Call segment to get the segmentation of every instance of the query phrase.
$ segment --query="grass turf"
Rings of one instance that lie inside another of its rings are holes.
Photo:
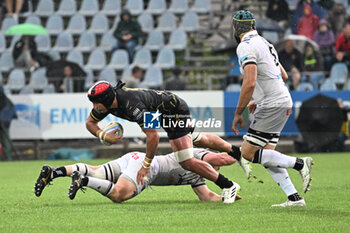
[[[312,154],[315,162],[312,173],[313,177],[312,188],[307,194],[302,194],[306,199],[307,207],[289,208],[270,208],[271,204],[281,203],[285,201],[286,197],[264,168],[259,165],[253,165],[253,173],[264,182],[247,181],[238,165],[222,168],[221,172],[241,185],[241,193],[243,199],[231,205],[220,203],[206,203],[200,202],[192,191],[190,186],[153,187],[154,191],[148,189],[138,196],[122,204],[115,204],[90,188],[85,194],[79,191],[74,201],[68,198],[67,194],[71,179],[67,178],[56,179],[53,186],[46,187],[39,199],[33,193],[33,186],[43,164],[48,163],[54,166],[59,166],[73,163],[70,161],[50,161],[4,162],[0,163],[0,232],[350,232],[350,188],[349,175],[350,153],[334,153],[332,154]],[[289,173],[297,189],[301,192],[302,183],[298,173],[290,168]],[[221,191],[209,181],[208,185],[215,193]],[[106,160],[92,160],[87,163],[96,165],[102,163]]]

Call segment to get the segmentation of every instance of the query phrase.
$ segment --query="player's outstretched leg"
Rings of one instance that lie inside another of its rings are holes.
[[[234,182],[231,182],[234,184],[229,188],[224,188],[222,192],[223,199],[224,197],[223,203],[227,203],[228,204],[233,203],[236,199],[237,194],[240,189],[240,185]]]
[[[83,187],[83,182],[82,184],[83,177],[78,171],[74,171],[72,175],[72,183],[69,189],[68,195],[71,200],[73,200],[75,197],[78,190],[81,189],[82,191],[86,191],[85,190]]]
[[[312,158],[310,157],[303,157],[305,158],[300,158],[304,161],[304,165],[303,167],[299,172],[301,176],[303,183],[303,192],[305,193],[310,190],[309,187],[311,184],[311,180],[312,180],[311,176],[311,172],[312,166],[314,163]]]
[[[52,180],[52,172],[55,168],[52,167],[48,165],[44,165],[42,168],[38,178],[34,186],[34,192],[37,197],[39,197],[41,194],[46,185],[50,184],[50,183]]]

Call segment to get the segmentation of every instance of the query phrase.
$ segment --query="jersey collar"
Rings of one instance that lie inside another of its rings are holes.
[[[254,30],[247,32],[242,38],[241,40],[243,41],[245,37],[252,35],[258,35],[257,31],[255,30]]]

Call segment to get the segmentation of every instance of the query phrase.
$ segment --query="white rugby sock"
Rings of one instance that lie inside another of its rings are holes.
[[[297,191],[292,183],[287,171],[285,168],[279,168],[273,167],[275,168],[267,168],[268,171],[272,177],[285,193],[288,197],[289,196],[298,192]]]
[[[297,158],[285,155],[277,151],[268,149],[259,149],[255,154],[253,161],[253,163],[259,163],[263,165],[264,167],[268,168],[272,167],[287,168],[294,168],[296,161]]]
[[[71,165],[72,167],[72,173],[76,171],[78,171],[81,175],[85,176],[89,176],[91,174],[89,174],[91,169],[89,169],[88,165],[83,163],[78,163]]]
[[[114,187],[114,184],[111,182],[107,180],[103,180],[98,178],[90,177],[84,177],[88,179],[87,185],[86,186],[91,188],[95,190],[105,196],[108,196],[112,191]]]
[[[72,173],[75,171],[79,171],[80,174],[84,176],[93,177],[111,181],[112,182],[116,182],[119,177],[121,173],[121,171],[120,167],[118,163],[114,161],[112,161],[99,166],[99,168],[95,170],[91,168],[90,168],[88,164],[80,163],[75,164],[71,165],[72,167]]]

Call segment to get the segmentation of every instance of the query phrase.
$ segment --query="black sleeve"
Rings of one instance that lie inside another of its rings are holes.
[[[99,121],[103,120],[109,113],[110,112],[105,113],[102,113],[96,110],[97,109],[92,109],[90,113],[90,115],[94,120]]]

